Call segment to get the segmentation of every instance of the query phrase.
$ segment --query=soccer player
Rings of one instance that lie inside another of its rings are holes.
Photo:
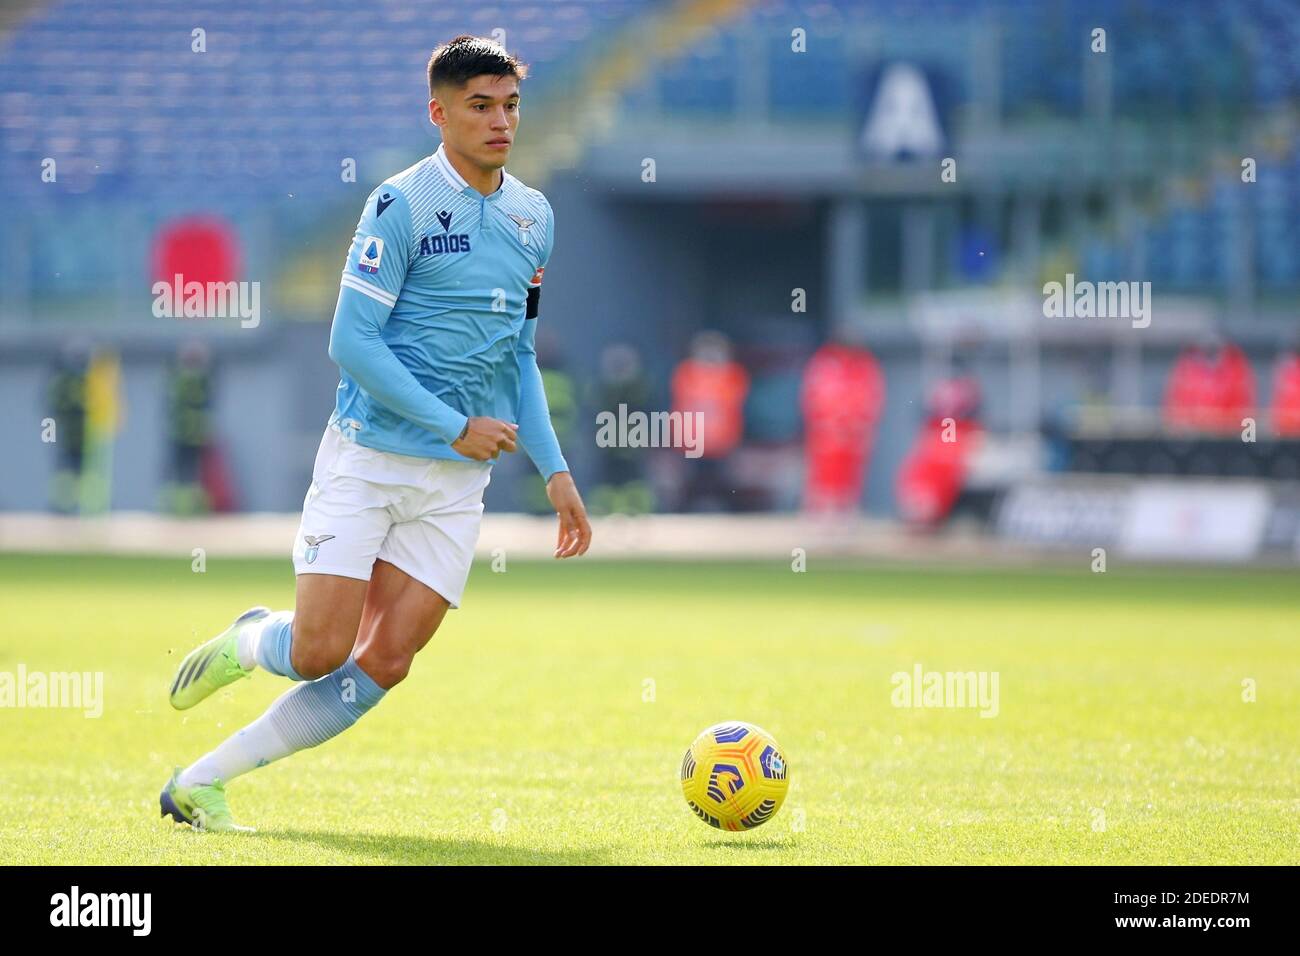
[[[462,35],[435,50],[428,64],[429,118],[441,130],[442,144],[434,154],[384,181],[368,198],[346,259],[328,350],[341,371],[335,406],[318,451],[293,552],[297,583],[295,611],[249,610],[182,661],[169,690],[172,706],[185,710],[257,668],[298,682],[255,721],[186,768],[178,768],[159,797],[163,815],[211,831],[247,830],[233,823],[224,786],[238,775],[328,740],[354,724],[406,676],[416,653],[431,639],[449,608],[459,608],[479,530],[483,495],[495,459],[522,446],[542,475],[560,522],[555,558],[581,556],[591,544],[591,527],[551,424],[534,348],[540,288],[553,243],[553,214],[547,198],[503,170],[518,128],[520,91],[527,67],[491,40]]]

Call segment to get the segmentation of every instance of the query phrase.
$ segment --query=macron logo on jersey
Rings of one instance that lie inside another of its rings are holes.
[[[378,272],[381,264],[384,247],[384,242],[382,238],[370,236],[364,240],[362,246],[362,252],[359,258],[358,267],[360,271],[373,274]]]
[[[471,251],[470,236],[466,233],[450,234],[449,229],[453,216],[451,212],[443,210],[436,214],[437,219],[443,230],[443,234],[430,236],[426,235],[421,238],[419,256],[437,256],[449,253],[463,253]]]

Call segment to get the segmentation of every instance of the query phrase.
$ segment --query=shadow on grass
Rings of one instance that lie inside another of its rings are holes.
[[[569,851],[538,850],[483,841],[448,838],[431,838],[402,834],[346,834],[333,832],[291,829],[267,830],[246,835],[252,839],[271,839],[314,844],[326,850],[341,854],[363,854],[385,858],[390,864],[505,865],[600,865],[609,863],[609,852],[603,848],[586,848]]]

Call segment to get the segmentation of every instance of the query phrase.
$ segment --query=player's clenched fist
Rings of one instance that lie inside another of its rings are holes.
[[[452,449],[464,456],[475,460],[484,461],[496,458],[501,451],[512,452],[517,451],[517,424],[509,424],[490,417],[470,417],[460,437],[451,444]]]

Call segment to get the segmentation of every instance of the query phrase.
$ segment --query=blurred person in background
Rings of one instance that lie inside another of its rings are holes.
[[[223,453],[212,431],[212,414],[213,374],[210,348],[203,342],[193,341],[181,346],[168,374],[168,435],[170,446],[170,479],[163,490],[166,509],[177,515],[203,514],[210,511],[225,512],[236,510],[232,485]]]
[[[638,514],[654,510],[654,495],[645,474],[646,460],[643,449],[615,445],[599,448],[598,470],[599,482],[592,495],[593,508],[602,513]],[[591,391],[591,402],[596,410],[617,413],[620,405],[626,405],[629,411],[649,411],[652,398],[652,384],[642,365],[640,354],[633,346],[625,343],[616,343],[606,347],[600,355],[599,376]]]
[[[1254,414],[1256,398],[1254,373],[1244,352],[1236,345],[1214,335],[1186,348],[1176,361],[1169,375],[1164,398],[1163,413],[1166,426],[1174,430],[1216,432],[1234,431],[1241,427],[1242,418]]]
[[[801,391],[801,405],[805,423],[805,457],[806,471],[804,508],[811,512],[849,513],[857,510],[862,496],[867,467],[885,397],[885,383],[877,360],[862,344],[858,334],[842,331],[815,352],[805,367]]]
[[[744,428],[744,403],[749,391],[749,375],[741,364],[733,358],[729,340],[720,332],[710,330],[699,333],[693,338],[689,356],[676,367],[671,380],[672,411],[683,413],[697,413],[702,425],[695,439],[703,444],[701,456],[687,462],[687,475],[679,510],[731,510],[732,489],[726,466],[727,459],[740,443]]]
[[[1207,352],[1207,346],[1198,343],[1187,347],[1176,360],[1171,370],[1166,387],[1163,405],[1163,414],[1166,427],[1177,430],[1196,430],[1204,427],[1207,420],[1207,410],[1212,406],[1214,391],[1214,366]]]
[[[1243,350],[1237,344],[1225,341],[1218,353],[1216,375],[1216,391],[1210,427],[1217,431],[1230,432],[1241,430],[1243,418],[1256,415],[1256,381],[1253,369]]]
[[[980,420],[981,390],[976,378],[963,370],[960,362],[954,362],[954,374],[934,387],[928,400],[927,417],[899,471],[896,484],[898,506],[903,518],[911,525],[922,528],[935,528],[950,514],[964,486],[972,456],[979,446],[983,431]]]
[[[73,513],[77,510],[80,498],[79,488],[83,471],[84,445],[86,426],[86,383],[91,355],[91,347],[83,341],[73,341],[64,346],[57,360],[47,388],[47,400],[51,417],[54,421],[55,469],[50,488],[51,508],[60,513]]]
[[[1280,436],[1293,437],[1300,436],[1300,344],[1293,338],[1283,349],[1278,358],[1274,370],[1271,412],[1274,432]]]
[[[92,349],[87,343],[75,342],[62,351],[46,397],[51,409],[52,427],[48,432],[56,450],[56,464],[51,493],[53,510],[86,516],[105,514],[111,508],[114,446],[124,415],[121,381],[121,364],[116,351],[100,348]]]

